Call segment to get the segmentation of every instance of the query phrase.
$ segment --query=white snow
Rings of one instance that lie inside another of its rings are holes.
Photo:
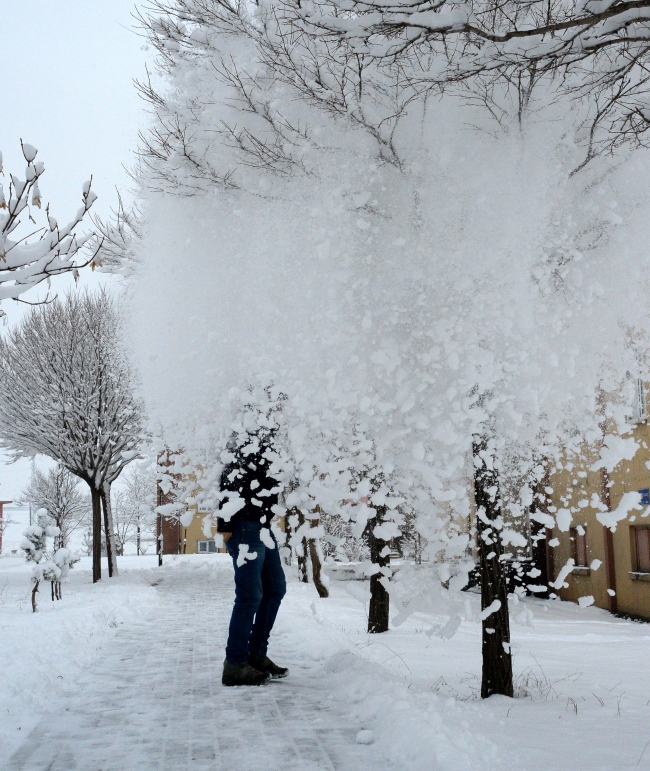
[[[3,654],[0,689],[0,766],[9,769],[72,768],[128,771],[152,768],[315,771],[319,769],[439,771],[598,769],[650,768],[650,755],[643,750],[648,740],[650,673],[645,664],[650,636],[649,626],[615,618],[603,610],[555,601],[525,600],[523,617],[532,625],[513,623],[512,643],[518,698],[480,700],[480,624],[464,620],[450,642],[425,632],[445,619],[418,612],[384,635],[367,635],[365,605],[349,593],[349,583],[330,582],[331,598],[319,600],[313,586],[298,583],[292,569],[288,569],[289,590],[281,609],[268,654],[292,670],[289,678],[258,689],[223,689],[219,680],[232,593],[232,568],[227,555],[173,557],[159,570],[153,557],[123,558],[120,578],[91,585],[87,560],[75,567],[61,601],[53,604],[43,591],[39,613],[32,615],[28,602],[29,568],[18,558],[0,558],[0,648]],[[479,614],[479,596],[467,593],[472,617]]]
[[[0,675],[0,766],[25,738],[43,713],[65,702],[67,696],[75,691],[78,678],[95,660],[120,628],[156,608],[156,597],[145,571],[131,572],[110,584],[106,581],[93,586],[91,582],[91,560],[86,556],[75,566],[63,588],[63,600],[51,602],[49,583],[42,583],[38,596],[38,613],[31,613],[31,567],[22,557],[4,556],[0,558],[0,649],[3,661]],[[155,565],[156,557],[136,557],[138,566]],[[130,563],[127,557],[120,563],[126,566]],[[108,570],[104,559],[103,571]]]

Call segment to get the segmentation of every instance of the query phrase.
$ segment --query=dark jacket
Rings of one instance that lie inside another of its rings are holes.
[[[263,526],[268,527],[274,515],[273,509],[278,503],[278,481],[270,475],[269,443],[260,442],[260,447],[257,452],[245,454],[240,447],[230,449],[231,454],[235,456],[223,469],[220,480],[220,491],[238,493],[240,498],[244,500],[244,506],[227,520],[219,517],[217,521],[217,529],[219,533],[233,532],[237,523],[243,521],[259,522]],[[231,500],[225,495],[219,506],[220,510]]]

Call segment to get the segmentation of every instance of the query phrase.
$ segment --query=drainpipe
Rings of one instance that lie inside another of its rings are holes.
[[[618,609],[617,603],[616,588],[615,554],[613,540],[613,533],[609,527],[603,525],[603,529],[605,548],[605,554],[606,576],[609,599],[609,609],[611,613],[617,613]],[[611,506],[610,483],[609,474],[605,468],[601,468],[601,499],[606,506],[608,512],[611,512]]]

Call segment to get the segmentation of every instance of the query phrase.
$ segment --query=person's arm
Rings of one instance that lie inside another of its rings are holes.
[[[234,526],[231,522],[227,522],[220,518],[217,518],[217,533],[222,535],[225,544],[228,541],[232,534]]]

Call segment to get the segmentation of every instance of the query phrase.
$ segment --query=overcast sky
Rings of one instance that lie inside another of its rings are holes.
[[[35,146],[46,169],[40,185],[44,201],[50,202],[52,214],[61,222],[68,221],[80,205],[82,183],[93,175],[93,188],[99,197],[94,209],[104,216],[116,202],[115,187],[128,195],[129,179],[123,167],[132,165],[138,130],[147,125],[147,116],[132,83],[133,79],[142,77],[146,61],[151,59],[143,40],[133,32],[136,24],[131,15],[136,7],[132,0],[20,0],[3,6],[2,63],[0,70],[0,150],[3,154],[5,171],[22,175],[25,164],[20,151],[20,138]],[[13,499],[18,495],[29,477],[29,461],[9,466],[0,462],[0,499]],[[15,320],[18,310],[16,303],[6,303],[6,312]],[[65,282],[60,282],[52,287],[64,288]]]

